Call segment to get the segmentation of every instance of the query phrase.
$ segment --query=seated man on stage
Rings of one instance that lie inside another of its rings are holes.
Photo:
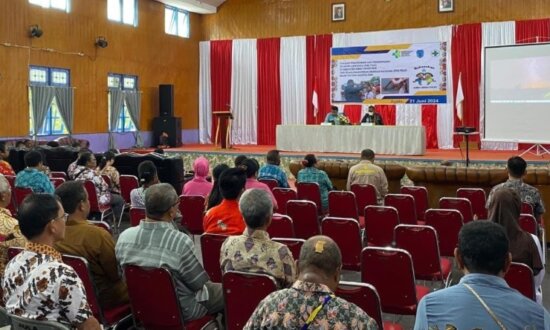
[[[328,113],[324,121],[326,123],[331,123],[334,125],[348,125],[349,123],[349,119],[342,113],[338,113],[339,110],[337,106],[332,105],[331,108],[331,113]]]
[[[361,121],[361,123],[372,123],[376,125],[384,125],[383,122],[382,118],[380,114],[374,111],[375,107],[371,105],[371,106],[368,107],[368,111],[363,117]]]

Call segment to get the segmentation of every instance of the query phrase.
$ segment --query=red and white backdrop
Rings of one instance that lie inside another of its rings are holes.
[[[278,124],[316,124],[321,122],[330,110],[330,48],[355,46],[405,43],[446,42],[451,51],[447,52],[448,73],[447,77],[448,103],[420,105],[412,104],[375,105],[387,125],[425,125],[427,147],[444,149],[456,147],[459,139],[453,136],[454,127],[464,125],[483,130],[483,48],[487,46],[508,45],[518,43],[547,42],[550,36],[550,19],[535,20],[482,23],[426,28],[358,33],[343,33],[328,35],[302,36],[260,39],[243,39],[200,42],[199,132],[201,143],[212,143],[215,128],[211,112],[227,110],[230,105],[234,115],[232,138],[234,144],[274,145],[276,141],[275,131]],[[356,123],[366,111],[367,104],[339,104],[340,108]],[[517,143],[483,141],[482,147],[486,149],[518,149]],[[458,118],[454,101],[459,84],[462,88],[463,102],[462,119]]]

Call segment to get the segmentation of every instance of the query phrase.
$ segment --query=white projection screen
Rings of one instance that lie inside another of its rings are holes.
[[[533,44],[493,47],[485,47],[485,139],[496,141],[510,141],[540,143],[550,143],[550,43],[543,44]]]

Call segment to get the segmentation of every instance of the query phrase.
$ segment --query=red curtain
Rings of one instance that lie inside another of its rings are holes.
[[[516,21],[515,26],[515,35],[517,44],[527,43],[548,42],[550,35],[550,19],[539,19],[535,20]]]
[[[464,95],[463,107],[463,120],[461,121],[456,115],[456,105],[454,105],[455,109],[454,127],[461,126],[471,126],[479,130],[480,102],[480,95],[479,91],[481,75],[481,23],[453,26],[452,45],[453,94],[456,98],[459,75],[461,77],[462,87]],[[460,140],[460,136],[454,135],[454,145],[457,146]],[[471,140],[479,141],[479,135],[474,135]]]
[[[437,105],[433,104],[428,105],[422,105],[421,109],[422,113],[422,124],[425,128],[426,134],[426,147],[430,149],[438,149],[437,128]]]
[[[276,142],[276,126],[281,124],[281,102],[280,79],[280,38],[271,38],[267,39],[257,39],[258,73],[258,111],[257,116],[258,120],[257,137],[257,141],[258,145],[274,145]]]
[[[379,113],[381,115],[384,125],[396,125],[396,106],[391,104],[385,105],[386,104],[382,104],[380,105],[375,105],[375,112]]]
[[[360,104],[346,104],[343,111],[344,113],[349,119],[351,124],[360,123],[361,117],[362,105]]]
[[[332,35],[317,35],[308,37],[307,42],[307,85],[311,87],[311,92],[308,88],[306,97],[307,111],[306,124],[317,124],[322,122],[325,118],[326,114],[330,112],[331,100],[330,96],[331,90],[330,73],[329,68],[331,67],[330,54],[330,50],[332,46]],[[313,90],[317,90],[319,108],[317,116],[315,118],[312,102]]]
[[[231,96],[232,53],[232,40],[222,40],[218,41],[210,41],[211,86],[212,112],[219,111],[224,111],[228,110],[227,104],[230,104]],[[211,136],[214,143],[217,121],[213,115]],[[220,134],[221,138],[225,136],[225,126],[222,126]]]

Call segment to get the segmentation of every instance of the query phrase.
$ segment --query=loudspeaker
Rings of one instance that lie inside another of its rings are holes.
[[[181,118],[171,117],[156,117],[153,121],[153,146],[155,147],[160,144],[159,139],[163,131],[168,134],[168,145],[172,147],[178,147],[182,145],[181,130]]]
[[[159,87],[159,115],[162,117],[174,117],[174,85],[170,84],[160,84]]]

